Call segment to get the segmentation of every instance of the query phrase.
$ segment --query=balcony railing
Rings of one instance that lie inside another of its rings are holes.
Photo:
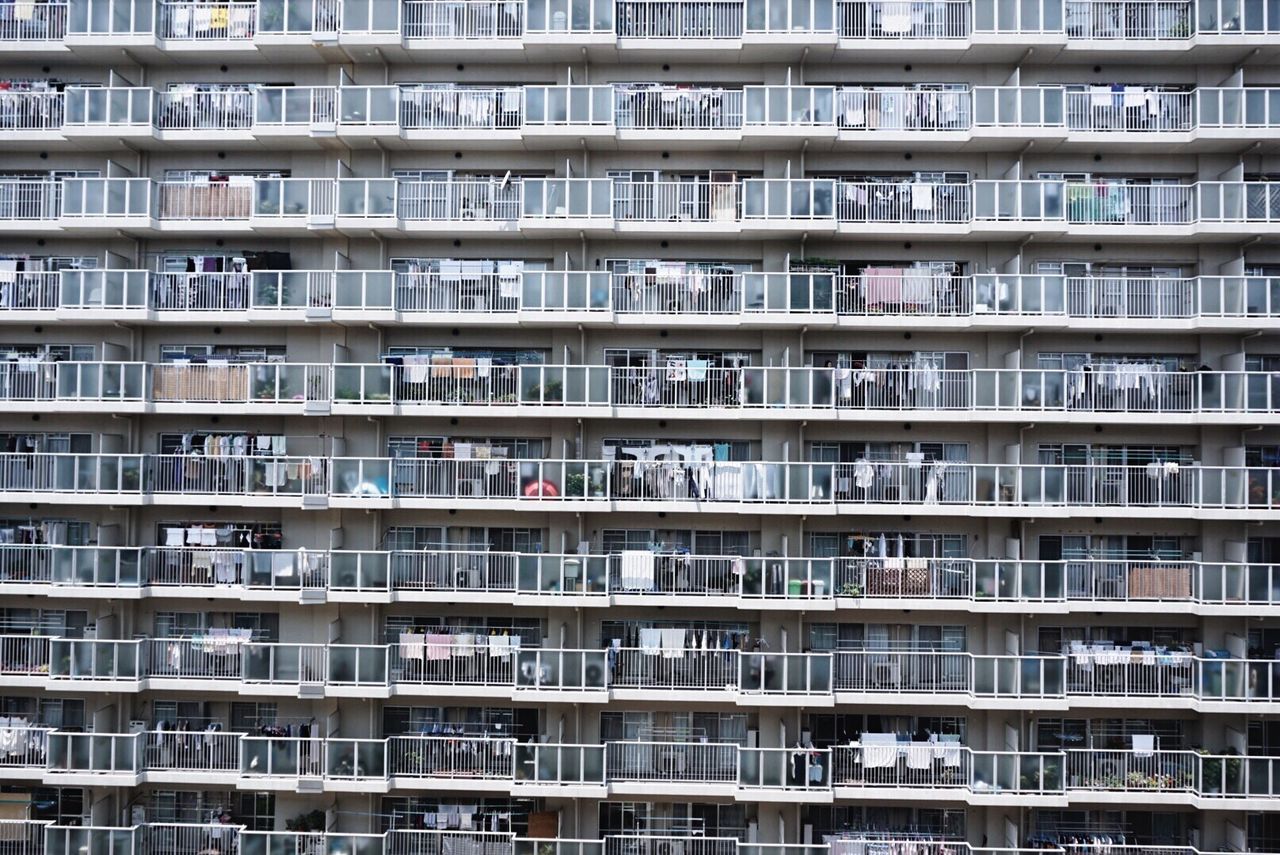
[[[904,40],[909,39],[949,40],[969,37],[972,30],[972,6],[967,0],[843,0],[837,0],[838,31],[840,38],[853,40],[876,39]]]
[[[943,90],[883,87],[749,85],[737,90],[709,87],[636,89],[625,84],[598,85],[481,87],[423,86],[246,86],[241,90],[213,91],[69,87],[63,92],[10,92],[0,110],[0,129],[63,132],[71,136],[114,131],[129,134],[176,131],[206,134],[212,139],[229,130],[265,137],[296,130],[365,136],[417,131],[490,130],[607,129],[612,132],[710,130],[758,133],[764,129],[788,128],[810,133],[847,132],[857,139],[869,132],[892,133],[975,132],[977,136],[998,129],[1099,133],[1184,133],[1196,130],[1273,128],[1280,124],[1280,88],[1203,87],[1188,91],[1099,87],[1067,92],[1066,86],[978,87]],[[451,0],[423,0],[452,8]]]
[[[608,229],[629,223],[721,222],[759,228],[772,224],[811,228],[817,223],[948,224],[992,229],[998,223],[1136,227],[1280,224],[1280,182],[1237,181],[1163,185],[987,180],[959,183],[837,181],[826,179],[745,179],[740,182],[636,182],[589,178],[463,179],[435,181],[240,177],[224,182],[156,182],[154,227],[162,229],[169,223],[229,220],[280,226],[333,225],[334,216],[360,221],[389,220],[446,222],[453,226],[475,220],[533,229],[567,219],[589,219]],[[0,221],[46,221],[50,225],[74,226],[86,218],[151,217],[150,179],[0,180]]]
[[[229,2],[214,0],[160,0],[157,21],[159,37],[166,40],[211,42],[240,41],[252,40],[255,34],[258,8],[257,3]]]
[[[639,39],[740,39],[744,28],[744,3],[740,0],[615,0],[616,35],[620,40]]]
[[[0,42],[20,43],[61,41],[67,33],[68,15],[68,0],[47,0],[47,2],[33,3],[19,14],[16,7],[13,14],[0,18]]]
[[[1206,754],[1194,751],[1071,749],[1061,752],[983,751],[949,741],[865,741],[819,749],[755,748],[726,742],[618,741],[595,745],[521,743],[512,738],[414,735],[367,739],[334,737],[266,737],[230,732],[149,731],[129,734],[75,733],[33,727],[13,732],[19,747],[3,760],[5,769],[42,772],[50,782],[63,774],[122,775],[135,781],[158,773],[201,772],[252,781],[271,778],[346,781],[481,780],[526,785],[591,785],[624,791],[627,784],[653,782],[675,787],[726,785],[735,789],[813,791],[890,788],[916,791],[924,798],[941,789],[991,797],[1102,792],[1183,792],[1215,798],[1280,798],[1280,762],[1277,758]]]
[[[388,270],[257,271],[252,273],[150,273],[140,270],[100,270],[18,273],[12,283],[0,283],[0,312],[56,310],[132,311],[149,309],[159,313],[317,310],[499,315],[506,313],[587,312],[596,314],[747,315],[859,316],[1048,317],[1091,319],[1162,319],[1261,318],[1280,315],[1280,279],[1262,276],[1218,276],[1164,278],[997,274],[955,276],[912,270],[889,270],[858,276],[839,276],[832,273],[744,273],[614,274],[596,271],[534,271],[472,272],[461,267],[456,273],[398,273]]]
[[[486,644],[455,643],[450,636],[384,645],[314,644],[245,642],[214,636],[122,641],[23,636],[0,636],[0,673],[12,678],[37,679],[59,686],[108,691],[145,681],[150,688],[198,683],[202,690],[238,691],[245,683],[323,691],[328,687],[379,687],[415,691],[429,685],[435,693],[451,686],[466,694],[470,687],[485,686],[511,691],[513,698],[533,692],[602,693],[706,692],[758,700],[774,697],[889,696],[951,697],[962,703],[975,698],[1004,698],[1030,701],[1058,698],[1133,698],[1143,703],[1159,697],[1199,703],[1272,703],[1280,698],[1280,679],[1271,660],[1211,658],[1178,653],[1083,649],[1064,655],[993,656],[961,652],[870,650],[803,653],[775,653],[701,649],[682,646],[584,650],[541,648],[485,639]]]
[[[796,507],[885,506],[1022,508],[1049,507],[1085,511],[1151,509],[1268,511],[1280,509],[1280,470],[1262,467],[1228,467],[1170,463],[1128,466],[1089,464],[992,465],[963,462],[902,463],[710,462],[693,469],[673,462],[655,462],[639,470],[623,461],[577,460],[481,460],[294,457],[207,457],[194,455],[9,453],[0,455],[0,489],[74,503],[98,502],[172,494],[257,496],[292,502],[333,498],[376,506],[391,499],[508,501],[547,508],[566,503],[656,502],[739,503]]]
[[[281,853],[354,852],[364,855],[419,855],[423,853],[462,852],[486,855],[655,855],[678,850],[691,855],[832,855],[861,842],[914,846],[927,855],[955,852],[959,855],[1033,855],[1037,852],[1064,855],[1064,848],[979,848],[957,839],[875,835],[868,841],[856,839],[814,844],[764,844],[740,842],[736,837],[688,836],[655,833],[612,835],[598,839],[523,839],[507,833],[396,829],[382,833],[254,831],[240,825],[149,823],[121,828],[98,826],[57,826],[43,820],[5,820],[6,851],[18,855],[71,855],[90,851],[96,855],[179,855],[203,851],[238,851],[248,855]],[[1187,846],[1111,846],[1110,851],[1141,855],[1225,855]],[[1070,846],[1073,855],[1106,855],[1106,847],[1086,844]]]
[[[614,124],[620,130],[729,130],[742,128],[743,119],[743,91],[705,87],[689,88],[662,87],[636,90],[614,89]]]
[[[602,35],[622,40],[735,40],[759,34],[823,35],[850,41],[962,40],[994,34],[1050,37],[1053,41],[1134,40],[1165,42],[1200,36],[1229,37],[1274,33],[1280,28],[1275,11],[1265,4],[1241,4],[1228,0],[1194,4],[1188,0],[1045,0],[1017,5],[980,0],[581,0],[559,5],[543,0],[462,0],[406,0],[372,3],[353,0],[265,0],[232,3],[221,0],[113,0],[86,0],[78,6],[62,0],[34,3],[32,11],[0,21],[0,39],[11,43],[57,42],[68,36],[79,38],[154,37],[176,45],[186,43],[216,47],[239,43],[269,45],[284,35],[323,39],[437,41],[518,40],[527,36],[566,38]]]
[[[64,92],[42,91],[14,92],[5,92],[5,97],[0,103],[0,130],[48,130],[60,128],[64,123]]]
[[[638,574],[617,554],[570,555],[466,551],[386,551],[270,550],[182,547],[85,547],[11,544],[0,546],[0,586],[68,586],[142,588],[159,597],[166,588],[239,588],[268,591],[311,589],[368,593],[463,592],[493,595],[597,598],[600,604],[636,597],[692,598],[692,603],[715,597],[853,601],[883,599],[930,601],[967,601],[986,606],[1045,603],[1190,603],[1218,606],[1280,606],[1280,565],[1172,560],[1087,559],[1051,561],[908,557],[862,558],[767,558],[665,554],[653,555],[652,570]]]

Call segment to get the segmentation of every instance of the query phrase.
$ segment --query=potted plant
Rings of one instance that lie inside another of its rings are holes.
[[[566,476],[566,487],[565,498],[580,498],[585,497],[586,477],[584,473],[572,473]]]
[[[1199,750],[1202,757],[1201,764],[1201,784],[1202,792],[1210,794],[1219,794],[1222,789],[1222,758],[1209,755],[1206,750]]]
[[[530,392],[531,398],[535,401],[550,402],[558,402],[562,401],[563,391],[563,386],[561,381],[555,380],[542,385],[536,385],[530,388]]]
[[[308,813],[300,814],[291,820],[286,820],[286,830],[298,832],[319,832],[324,830],[325,824],[325,812],[318,810],[313,810]]]

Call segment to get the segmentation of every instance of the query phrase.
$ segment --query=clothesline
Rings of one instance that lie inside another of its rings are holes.
[[[496,658],[518,653],[522,647],[521,635],[497,634],[486,635],[475,633],[425,633],[405,632],[399,634],[398,649],[400,659],[418,661],[438,661],[484,654]]]

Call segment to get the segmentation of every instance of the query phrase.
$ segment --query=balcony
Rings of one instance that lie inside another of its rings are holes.
[[[336,127],[339,90],[335,87],[255,87],[251,89],[213,92],[172,90],[154,93],[154,126],[159,139],[208,136],[220,139],[243,137],[271,137],[283,135],[314,134],[333,135]]]
[[[1015,86],[936,90],[892,87],[751,85],[730,89],[709,86],[637,88],[623,83],[604,85],[480,87],[374,86],[255,86],[229,91],[70,86],[61,92],[10,92],[0,113],[0,126],[30,141],[80,140],[122,135],[145,147],[173,140],[244,141],[313,137],[412,139],[452,144],[460,131],[480,143],[564,137],[611,144],[617,140],[705,140],[687,132],[716,132],[716,140],[754,147],[778,138],[854,144],[917,140],[950,141],[960,145],[975,139],[1088,141],[1092,144],[1215,140],[1230,144],[1280,126],[1280,88],[1202,87],[1186,92],[1136,86],[1114,91],[1109,87]],[[452,12],[465,9],[453,0],[429,0]]]
[[[953,325],[1123,327],[1137,319],[1179,330],[1203,325],[1253,328],[1280,315],[1280,279],[1258,276],[1217,276],[1161,278],[999,274],[953,276],[910,270],[843,276],[832,273],[750,273],[612,274],[595,271],[549,271],[471,272],[460,268],[457,272],[399,273],[388,270],[305,270],[240,273],[164,273],[135,270],[95,270],[17,273],[12,283],[0,283],[0,317],[36,321],[65,318],[190,322],[196,318],[225,323],[254,319],[301,322],[331,319],[493,324],[569,319],[590,323],[649,322],[649,316],[663,316],[665,323],[806,324],[902,325],[929,316]]]
[[[3,765],[10,774],[54,785],[83,781],[130,786],[182,781],[194,771],[231,785],[270,789],[294,789],[307,780],[318,790],[343,791],[376,781],[390,790],[432,782],[462,789],[514,794],[542,787],[596,797],[694,792],[742,800],[830,801],[835,798],[947,799],[977,804],[1024,804],[1029,797],[1047,805],[1146,801],[1169,805],[1169,796],[1182,794],[1186,805],[1240,809],[1243,800],[1265,806],[1280,796],[1280,759],[1181,751],[1070,749],[1064,752],[983,751],[950,741],[865,740],[797,753],[794,748],[746,747],[734,743],[631,741],[586,745],[518,741],[512,738],[408,735],[369,739],[265,737],[233,732],[72,733],[33,727],[16,733],[23,750],[10,753]]]
[[[1163,466],[1045,465],[993,465],[962,462],[853,464],[749,462],[707,462],[692,473],[682,464],[658,461],[647,467],[643,479],[616,461],[552,460],[484,460],[293,457],[206,457],[197,455],[8,453],[0,456],[0,488],[12,492],[14,500],[72,504],[183,504],[195,496],[241,496],[257,507],[460,507],[575,511],[590,507],[618,509],[650,506],[669,509],[748,506],[756,513],[838,513],[951,515],[958,509],[982,508],[992,515],[1018,517],[1029,507],[1055,518],[1082,516],[1213,519],[1233,519],[1280,510],[1280,476],[1275,469],[1168,464]]]
[[[643,603],[681,607],[746,603],[760,609],[906,608],[938,610],[1057,613],[1080,611],[1216,614],[1244,614],[1280,606],[1280,568],[1274,565],[1173,560],[1106,560],[1027,561],[954,558],[767,558],[665,554],[654,555],[652,577],[624,573],[621,555],[449,551],[234,550],[169,547],[86,547],[0,544],[0,587],[15,592],[58,595],[69,589],[111,588],[111,597],[188,597],[197,588],[200,596],[263,600],[433,602],[443,593],[458,601],[508,604],[570,602],[587,607]]]
[[[17,361],[0,362],[0,407],[41,402],[75,412],[133,410],[188,412],[203,405],[236,403],[267,412],[379,414],[482,409],[497,414],[532,409],[567,418],[616,415],[631,410],[660,410],[673,418],[702,418],[710,411],[758,411],[762,418],[840,420],[871,414],[913,413],[923,420],[949,420],[956,411],[996,422],[1034,412],[1053,422],[1103,415],[1111,421],[1157,413],[1187,422],[1256,422],[1257,416],[1280,413],[1280,391],[1271,372],[1174,372],[1143,365],[1127,370],[1105,364],[1070,370],[1010,369],[707,367],[673,378],[666,366],[636,368],[580,365],[503,365],[480,371],[451,365],[245,363],[232,365]]]
[[[455,643],[450,635],[415,644],[364,645],[249,642],[210,635],[177,639],[98,640],[16,636],[0,636],[0,671],[13,686],[72,691],[173,690],[268,695],[292,692],[303,698],[448,696],[597,703],[618,700],[720,701],[757,706],[805,705],[823,707],[837,703],[927,703],[997,709],[1075,709],[1148,708],[1153,698],[1170,708],[1231,712],[1255,711],[1280,699],[1280,674],[1270,660],[1249,660],[1123,649],[1074,651],[1066,655],[987,655],[962,652],[868,650],[804,653],[773,653],[680,648],[673,657],[659,648],[551,649],[491,641],[486,644]]]
[[[150,179],[0,180],[0,230],[101,231],[127,224],[146,232],[189,232],[207,229],[211,223],[230,230],[276,230],[283,234],[309,234],[316,229],[387,229],[411,232],[515,232],[543,236],[574,233],[683,233],[688,223],[704,223],[727,235],[825,231],[852,236],[900,232],[905,225],[929,234],[987,238],[1047,229],[1069,235],[1099,236],[1232,238],[1280,228],[1280,182],[1204,182],[1172,185],[1090,184],[1056,181],[977,181],[961,183],[835,181],[827,179],[745,179],[739,182],[635,182],[590,178],[459,179],[438,182],[385,179],[258,178],[242,175],[222,182],[155,182],[154,203]]]
[[[157,38],[179,42],[211,42],[217,44],[251,41],[255,34],[258,15],[258,3],[223,3],[206,0],[162,0],[157,11]]]
[[[789,0],[576,0],[567,9],[539,0],[525,2],[416,0],[369,4],[354,0],[263,0],[233,3],[196,0],[54,0],[38,4],[31,15],[7,20],[0,32],[3,42],[49,49],[90,47],[95,41],[118,45],[157,43],[167,50],[271,50],[273,46],[335,42],[426,47],[444,42],[479,50],[547,43],[568,49],[600,43],[645,50],[661,42],[701,42],[700,50],[714,49],[715,43],[769,44],[771,39],[812,40],[823,37],[842,47],[889,45],[984,46],[1012,37],[1077,50],[1101,50],[1121,40],[1143,44],[1145,50],[1182,49],[1198,40],[1248,45],[1280,28],[1273,10],[1263,3],[1240,4],[1223,0],[1193,5],[1189,0],[1132,0],[1121,5],[1103,0],[1048,0],[1012,5],[983,0]]]
[[[448,40],[521,39],[526,29],[524,3],[508,3],[497,0],[463,0],[459,2],[444,0],[404,0],[401,10],[402,18],[400,25],[401,34],[405,40]]]
[[[539,851],[562,855],[653,855],[678,849],[692,855],[782,855],[790,851],[807,855],[834,855],[863,840],[856,833],[828,844],[764,844],[740,842],[736,837],[687,836],[656,834],[609,835],[600,839],[559,839],[554,841],[518,838],[505,833],[393,830],[384,833],[252,831],[244,826],[150,823],[130,827],[58,826],[42,821],[10,821],[5,840],[13,842],[12,855],[69,855],[86,851],[116,855],[150,855],[155,852],[177,855],[227,847],[249,855],[272,853],[357,852],[363,855],[404,855],[408,853],[467,852],[477,855],[536,855]],[[1036,852],[1063,855],[1064,848],[980,848],[958,839],[940,838],[894,837],[876,834],[871,839],[886,846],[914,844],[934,853],[954,852],[958,855],[1032,855]],[[1228,855],[1186,846],[1127,846],[1120,850],[1135,855]],[[1070,847],[1078,855],[1106,855],[1104,846],[1082,845]]]

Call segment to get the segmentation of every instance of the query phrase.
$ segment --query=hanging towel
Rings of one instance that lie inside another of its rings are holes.
[[[662,644],[662,630],[653,628],[643,628],[639,630],[639,642],[640,648],[645,655],[654,656],[658,655]]]
[[[922,770],[931,768],[933,759],[933,744],[926,742],[913,742],[907,747],[906,764],[907,768],[911,769]]]
[[[1153,756],[1155,749],[1155,734],[1135,734],[1131,736],[1133,753],[1135,757],[1149,757]]]
[[[653,590],[655,577],[655,555],[647,550],[626,550],[621,553],[621,587],[625,590],[637,590],[646,591]]]
[[[424,635],[417,633],[401,633],[399,637],[399,654],[402,659],[421,660],[424,658]]]
[[[911,189],[912,209],[915,211],[932,211],[934,207],[934,185],[926,183],[917,183],[912,185]]]
[[[893,767],[896,763],[898,754],[896,734],[863,733],[861,739],[864,768],[886,768]]]
[[[451,646],[453,641],[453,636],[449,634],[438,634],[433,633],[425,635],[426,659],[430,661],[439,661],[449,658]]]
[[[686,630],[678,628],[666,628],[661,630],[661,641],[663,658],[681,658],[684,654],[686,638]]]

